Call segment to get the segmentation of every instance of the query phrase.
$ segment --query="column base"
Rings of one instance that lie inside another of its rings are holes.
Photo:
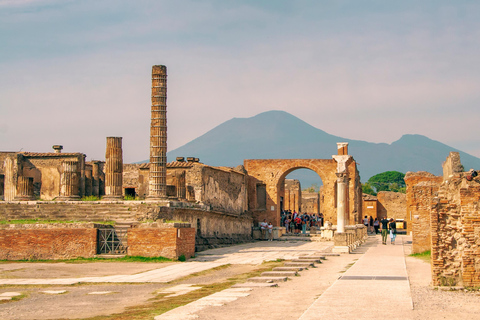
[[[36,200],[34,196],[18,196],[14,197],[13,201],[34,201]]]
[[[350,252],[350,247],[348,246],[334,246],[332,249],[332,253],[340,253],[349,254]]]
[[[60,196],[55,198],[55,201],[79,201],[81,200],[80,196]]]

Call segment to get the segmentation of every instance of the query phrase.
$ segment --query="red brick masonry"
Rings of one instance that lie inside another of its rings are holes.
[[[56,228],[34,229],[24,229],[17,228],[13,229],[0,229],[0,260],[7,260],[38,259],[67,259],[81,257],[93,257],[96,253],[96,247],[97,229],[93,228]]]
[[[195,228],[177,228],[173,227],[167,228],[158,228],[152,227],[150,228],[137,228],[129,229],[127,234],[128,244],[128,255],[135,256],[155,257],[160,256],[172,259],[178,259],[179,256],[184,255],[187,259],[195,255]]]

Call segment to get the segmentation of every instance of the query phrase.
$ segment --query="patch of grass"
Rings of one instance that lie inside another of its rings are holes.
[[[0,260],[0,262],[7,262],[11,263],[15,262],[15,263],[19,262],[40,263],[79,263],[102,262],[107,262],[105,263],[114,262],[147,262],[145,263],[153,262],[157,263],[162,262],[170,262],[174,260],[168,258],[162,257],[153,257],[131,256],[125,256],[125,257],[113,259],[97,258],[96,257],[90,258],[78,258],[72,259],[50,260],[42,260],[38,259],[38,260],[34,259],[30,260],[26,259],[20,260]]]
[[[431,252],[432,251],[428,250],[420,253],[414,253],[409,255],[409,256],[417,258],[422,260],[428,263],[432,262],[431,261]]]
[[[128,195],[126,196],[124,196],[124,200],[127,201],[134,201],[139,199],[134,196]]]
[[[100,201],[100,198],[96,196],[91,195],[93,196],[86,196],[81,198],[81,201]]]
[[[9,300],[1,300],[0,303],[1,304],[17,301],[19,301],[29,296],[27,295],[29,294],[23,293],[21,295],[13,297]]]
[[[183,254],[178,257],[178,261],[185,262],[186,260],[185,254],[184,256]]]
[[[219,270],[225,269],[231,266],[231,264],[226,264],[217,267],[191,274],[181,278],[169,282],[167,283],[172,284],[179,283],[192,278],[209,274]]]
[[[263,272],[270,271],[275,267],[283,265],[283,262],[269,261],[270,262],[265,262],[256,270],[233,277],[224,282],[201,286],[202,288],[183,295],[172,297],[165,297],[169,293],[159,293],[156,297],[149,300],[149,303],[139,306],[126,308],[124,312],[107,316],[100,316],[84,319],[85,320],[129,320],[133,319],[138,320],[151,320],[156,316],[178,307],[182,306],[212,294],[226,289],[237,283],[243,282],[247,279],[259,275]],[[217,270],[228,267],[230,265],[226,265],[197,273],[197,276],[213,270]],[[176,280],[172,283],[180,281],[192,276],[192,275]]]

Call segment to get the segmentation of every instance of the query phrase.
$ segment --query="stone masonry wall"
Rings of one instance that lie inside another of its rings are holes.
[[[79,224],[60,224],[50,225],[40,224],[38,225],[4,225],[0,230],[0,260],[44,259],[68,259],[80,257],[88,258],[92,257],[96,254],[97,230],[93,225]]]
[[[172,259],[177,259],[182,255],[189,258],[195,255],[195,228],[160,227],[147,226],[140,228],[132,228],[128,230],[127,239],[128,237],[128,254],[132,256],[137,256],[154,257],[161,256]]]
[[[178,202],[169,202],[170,207],[140,201],[98,202],[80,202],[74,203],[37,201],[39,202],[0,202],[0,220],[31,219],[68,220],[91,221],[134,220],[140,221],[162,219],[187,222],[196,230],[197,251],[222,245],[252,241],[252,218],[250,214],[233,214],[211,211],[204,206]],[[188,208],[182,208],[181,205],[188,205]]]
[[[405,220],[407,224],[407,234],[412,233],[412,249],[413,253],[419,253],[431,249],[430,215],[430,211],[431,201],[433,198],[443,180],[443,177],[438,177],[427,172],[409,172],[405,175],[406,189],[406,194],[407,210]]]
[[[432,275],[433,285],[445,285],[449,286],[456,285],[468,287],[480,287],[480,181],[478,177],[468,182],[464,173],[454,173],[439,189],[437,198],[433,201],[431,213],[432,248]]]
[[[377,213],[380,221],[380,217],[385,217],[397,219],[406,219],[406,214],[407,210],[406,205],[406,195],[405,193],[381,191],[377,193],[378,209]]]

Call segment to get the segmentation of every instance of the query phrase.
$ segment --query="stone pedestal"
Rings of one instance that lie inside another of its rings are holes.
[[[107,137],[106,159],[105,170],[105,195],[102,200],[119,200],[123,199],[123,164],[122,141],[122,137]]]
[[[62,162],[62,170],[60,180],[60,196],[55,199],[58,200],[63,201],[74,200],[80,200],[79,191],[79,182],[78,161],[70,160],[66,160]]]
[[[350,253],[349,238],[349,234],[345,233],[346,232],[341,233],[337,232],[334,236],[334,247],[332,248],[332,252],[335,253]]]
[[[150,161],[149,184],[149,192],[146,200],[161,200],[167,198],[166,185],[166,163],[167,141],[167,122],[166,111],[167,89],[167,70],[166,66],[160,65],[154,65],[152,69],[151,121],[150,138]]]
[[[27,177],[19,176],[17,179],[16,195],[14,199],[16,201],[31,201],[35,200],[33,189],[33,178],[31,177]]]

